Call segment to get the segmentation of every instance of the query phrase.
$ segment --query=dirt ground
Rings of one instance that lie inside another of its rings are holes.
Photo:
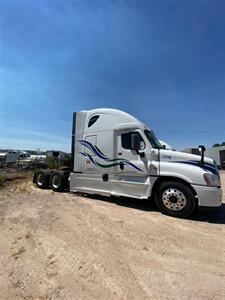
[[[50,190],[41,190],[34,187],[29,178],[12,182],[0,190],[0,299],[225,299],[225,203],[219,210],[198,212],[189,220],[176,219],[163,215],[152,205],[145,201],[130,199],[121,199],[97,197],[87,197],[66,193],[55,193]],[[221,173],[225,196],[225,172]]]

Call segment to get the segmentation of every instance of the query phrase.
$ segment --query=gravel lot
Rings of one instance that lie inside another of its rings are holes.
[[[225,299],[225,204],[219,209],[211,211],[197,212],[191,220],[184,220],[168,217],[158,212],[154,206],[145,201],[129,199],[111,199],[100,197],[87,197],[66,193],[55,193],[50,190],[41,190],[34,187],[29,178],[10,182],[6,188],[0,188],[0,239],[1,243],[0,254],[0,299]],[[225,196],[225,172],[221,172],[222,182]]]

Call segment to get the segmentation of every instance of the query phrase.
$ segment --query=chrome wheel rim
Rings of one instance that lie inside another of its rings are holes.
[[[52,186],[55,188],[59,188],[61,183],[61,177],[58,175],[54,175],[52,179]]]
[[[175,188],[169,188],[163,192],[162,197],[163,204],[169,209],[173,211],[179,211],[183,209],[186,205],[187,201],[185,195],[179,190]]]
[[[38,174],[37,179],[37,183],[40,187],[41,186],[44,184],[44,174],[40,173],[41,174]]]

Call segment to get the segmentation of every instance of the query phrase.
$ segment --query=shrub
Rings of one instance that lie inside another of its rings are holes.
[[[225,142],[220,143],[222,144],[216,143],[211,147],[225,146]]]
[[[0,175],[0,186],[3,185],[6,179],[4,176]]]
[[[65,166],[70,167],[71,165],[71,154],[65,154],[64,163]]]
[[[48,168],[51,169],[58,169],[58,167],[59,167],[57,158],[52,156],[47,156],[45,160],[45,161],[48,165]]]

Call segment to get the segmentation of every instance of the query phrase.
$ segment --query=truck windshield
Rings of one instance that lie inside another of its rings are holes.
[[[146,136],[153,148],[158,149],[162,149],[162,145],[160,143],[158,139],[155,135],[153,131],[146,130],[144,131]]]

